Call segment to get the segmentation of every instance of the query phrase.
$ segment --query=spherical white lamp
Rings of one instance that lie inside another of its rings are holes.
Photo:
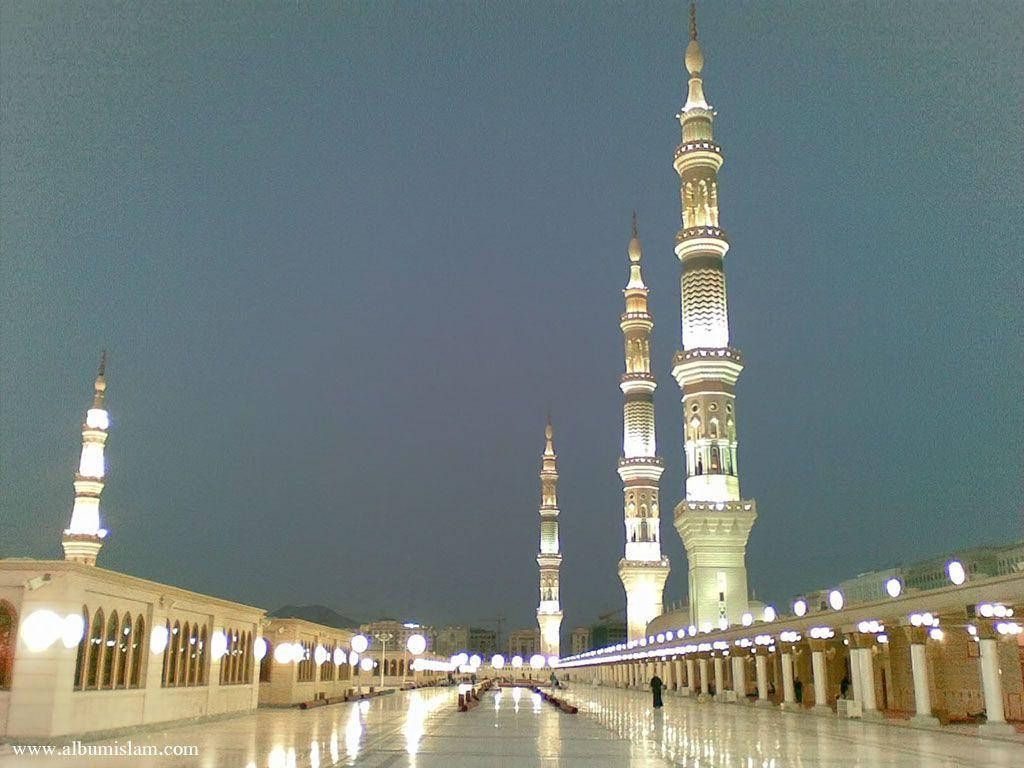
[[[258,637],[254,642],[253,649],[254,656],[257,661],[261,661],[266,656],[268,649],[268,643],[266,639],[262,637]]]
[[[280,643],[275,647],[273,656],[276,663],[281,664],[286,664],[291,663],[294,659],[294,651],[292,645],[289,643]]]
[[[796,600],[793,604],[793,610],[794,614],[798,617],[802,617],[807,613],[808,607],[806,600],[801,598]]]
[[[497,670],[501,670],[505,665],[505,661],[504,657],[500,654],[494,654],[491,659],[491,665],[493,669]]]
[[[742,626],[747,627],[751,626],[754,620],[753,614],[749,612],[744,612],[741,617],[741,622]]]
[[[164,652],[168,644],[168,631],[165,625],[159,625],[153,627],[150,634],[150,648],[152,653],[158,655]]]
[[[534,654],[530,660],[530,665],[533,669],[538,670],[542,669],[545,663],[545,659],[543,655],[539,654]]]
[[[330,654],[323,646],[318,644],[314,651],[314,661],[318,666],[322,665],[330,658]]]
[[[424,653],[426,649],[426,638],[421,634],[414,634],[409,636],[407,643],[407,651],[415,656]]]
[[[511,666],[516,669],[522,668],[523,664],[523,660],[522,656],[518,655],[513,655],[511,662]]]
[[[361,660],[360,664],[360,668],[364,671],[368,672],[372,670],[374,666],[374,662],[370,657],[366,657]]]
[[[763,621],[769,623],[773,622],[777,619],[777,614],[775,608],[770,605],[764,607],[763,612]]]
[[[832,589],[828,595],[828,601],[829,605],[832,609],[837,611],[842,609],[844,605],[844,597],[841,591],[837,589]]]
[[[347,655],[344,649],[339,647],[334,649],[333,654],[333,658],[332,660],[335,665],[338,666],[345,664],[347,660]]]
[[[84,619],[81,614],[70,614],[64,617],[62,624],[62,632],[61,636],[64,647],[68,649],[76,647],[81,641],[84,635],[85,623]]]
[[[369,646],[369,641],[367,637],[361,634],[353,637],[351,643],[352,650],[359,654],[361,654],[365,652]]]
[[[354,667],[358,664],[360,660],[360,655],[354,650],[349,653],[348,658],[349,665]]]
[[[211,637],[211,655],[214,660],[218,660],[226,654],[227,650],[227,638],[224,632],[220,630],[215,630]]]
[[[40,652],[47,649],[62,635],[64,626],[63,619],[53,611],[43,609],[32,612],[21,624],[21,636],[29,650],[33,652]]]
[[[957,560],[952,560],[947,563],[946,570],[949,579],[954,585],[959,586],[963,584],[966,580],[966,571],[962,563]]]
[[[903,583],[898,577],[891,577],[885,581],[885,590],[889,597],[896,598],[900,596],[903,590]]]

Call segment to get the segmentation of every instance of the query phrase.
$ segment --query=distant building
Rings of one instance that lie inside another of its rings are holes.
[[[589,628],[585,627],[576,627],[571,634],[571,654],[576,655],[585,652],[591,649],[591,632]]]
[[[602,648],[610,645],[627,641],[627,623],[623,620],[610,619],[597,622],[589,627],[591,648]]]
[[[497,633],[493,630],[465,625],[448,625],[437,631],[436,651],[439,656],[448,657],[464,651],[472,653],[477,653],[487,658],[497,652]]]
[[[510,659],[514,656],[519,655],[526,661],[533,655],[539,653],[541,647],[539,626],[510,632],[508,638],[508,656]]]
[[[387,650],[394,649],[404,649],[410,636],[417,634],[423,635],[427,642],[427,652],[433,653],[436,645],[436,633],[432,627],[411,622],[400,622],[388,619],[384,619],[360,625],[359,632],[371,640],[371,648],[374,644],[373,635],[386,633],[392,635],[387,641]]]

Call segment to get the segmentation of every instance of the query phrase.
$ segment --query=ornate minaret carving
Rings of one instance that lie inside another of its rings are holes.
[[[106,354],[104,350],[94,385],[94,399],[92,407],[88,409],[82,431],[83,442],[79,467],[74,479],[75,499],[69,527],[63,532],[62,543],[66,559],[94,566],[107,531],[100,526],[99,506],[100,496],[104,487],[105,466],[104,461],[104,448],[108,433],[109,421],[108,413],[104,408]]]
[[[683,228],[677,234],[675,251],[682,264],[681,293],[683,350],[675,355],[673,373],[683,393],[686,499],[676,507],[674,523],[687,551],[691,621],[699,626],[738,622],[748,606],[745,548],[757,513],[753,500],[741,501],[737,466],[737,419],[734,388],[743,366],[739,350],[729,345],[724,258],[729,247],[725,232],[720,228],[717,173],[723,162],[721,148],[714,142],[712,128],[715,112],[705,99],[701,75],[705,59],[697,39],[695,6],[691,4],[690,39],[684,59],[690,75],[688,97],[678,117],[682,128],[682,143],[676,148],[674,166],[680,178]]]
[[[669,560],[662,555],[660,545],[660,516],[658,483],[663,471],[663,463],[656,455],[656,445],[653,394],[657,385],[651,371],[651,334],[654,324],[648,309],[648,289],[643,280],[641,269],[642,252],[634,212],[632,236],[628,248],[630,278],[624,291],[625,309],[620,322],[625,348],[625,372],[621,378],[620,387],[625,397],[623,412],[623,454],[619,461],[618,472],[624,484],[625,552],[618,569],[626,593],[628,634],[630,640],[646,636],[647,623],[663,612],[664,585],[670,570]]]
[[[560,551],[558,526],[557,480],[556,456],[553,446],[553,430],[550,414],[545,430],[546,444],[542,459],[541,479],[540,542],[537,560],[540,571],[540,599],[537,615],[541,638],[541,652],[545,657],[560,656],[560,627],[563,617],[559,600],[559,571],[562,558]]]

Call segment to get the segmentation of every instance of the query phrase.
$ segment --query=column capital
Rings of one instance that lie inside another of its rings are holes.
[[[928,637],[928,631],[931,627],[921,627],[909,625],[903,625],[900,628],[910,644],[918,645],[922,645],[926,644]]]

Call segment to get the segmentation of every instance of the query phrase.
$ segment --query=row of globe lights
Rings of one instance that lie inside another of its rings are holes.
[[[42,609],[31,613],[22,624],[21,632],[30,650],[41,651],[50,647],[59,637],[67,648],[73,648],[80,642],[84,632],[84,619],[76,613],[61,617],[53,611]],[[638,643],[643,648],[649,643],[660,643],[683,637],[684,632],[681,627],[675,634],[671,631],[624,644],[618,644],[568,658],[575,659],[635,648]],[[283,644],[275,650],[275,659],[282,663],[301,660],[305,656],[298,644]],[[949,581],[957,587],[967,581],[967,570],[959,560],[949,560],[945,569]],[[979,613],[986,618],[1012,617],[1013,611],[1000,604],[985,603],[978,606]],[[158,626],[151,631],[150,644],[152,653],[162,653],[167,646],[168,636],[166,627]],[[227,650],[227,636],[218,629],[211,639],[211,650],[215,658],[220,658]],[[885,592],[894,600],[902,594],[905,584],[897,577],[889,577],[884,584]],[[356,635],[352,641],[353,653],[349,655],[349,663],[355,666],[354,656],[365,652],[370,643],[364,635]],[[426,641],[422,635],[414,634],[408,638],[407,649],[415,656],[425,651]],[[840,589],[831,589],[827,598],[830,609],[841,611],[846,601]],[[1022,629],[1017,622],[999,622],[995,628],[1002,634],[1020,634]],[[269,647],[263,637],[254,640],[254,655],[261,661]],[[793,612],[799,618],[808,613],[808,602],[802,597],[793,602]],[[774,608],[769,605],[764,608],[762,622],[769,623],[775,621],[777,616]],[[752,626],[754,617],[748,611],[741,619],[742,626]],[[712,622],[703,622],[699,631],[706,634],[713,630]],[[693,637],[697,635],[699,628],[690,624],[685,634]],[[729,625],[725,618],[719,620],[718,629],[725,630]],[[373,661],[367,666],[364,658],[363,669],[372,668]],[[537,654],[541,659],[539,669],[544,667],[544,657]],[[340,657],[336,649],[334,656],[336,665]],[[992,615],[985,615],[991,607]]]
[[[580,659],[634,648],[637,644],[643,647],[649,643],[673,641],[674,637],[682,638],[685,632],[681,627],[675,635],[670,631],[628,642],[624,644],[620,643],[568,657],[566,661]],[[957,587],[963,585],[967,579],[967,570],[959,560],[951,560],[946,563],[945,571],[950,582]],[[893,576],[886,579],[883,584],[885,593],[894,600],[902,595],[904,588],[903,579]],[[827,601],[830,608],[836,611],[842,610],[845,604],[845,597],[840,589],[833,589],[828,592]],[[808,613],[809,607],[805,598],[799,597],[792,604],[793,614],[798,617],[803,617]],[[705,633],[713,631],[713,625],[706,621],[699,628],[690,624],[685,633],[692,637],[699,631]],[[778,618],[774,606],[768,605],[763,610],[762,621],[766,623],[773,622]],[[1018,634],[1024,630],[1014,622],[1007,622],[1003,634]],[[754,624],[753,614],[746,612],[741,616],[741,624],[746,628]],[[718,623],[718,629],[725,631],[729,626],[728,621],[723,617]],[[935,639],[941,639],[943,635],[941,629],[929,634]],[[883,634],[879,637],[880,642],[887,642],[888,638]],[[1013,632],[1013,626],[1018,626],[1018,632]],[[1012,616],[1012,609],[1003,609],[1011,611],[1007,615]]]

